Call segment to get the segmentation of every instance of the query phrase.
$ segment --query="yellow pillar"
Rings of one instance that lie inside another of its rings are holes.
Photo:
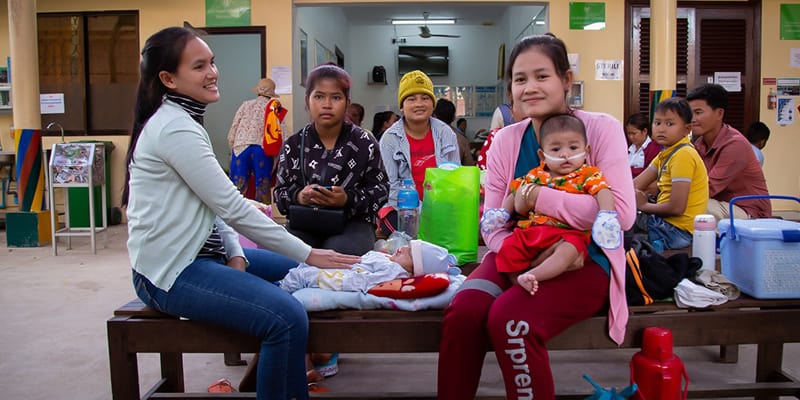
[[[677,61],[676,57],[677,37],[677,0],[650,0],[650,18],[651,24],[650,41],[650,101],[651,119],[653,109],[658,102],[666,98],[673,97],[675,93],[677,81],[676,72]]]
[[[44,182],[39,92],[38,48],[35,0],[8,0],[8,25],[11,66],[10,74],[15,150],[15,170],[17,185],[17,196],[19,212],[7,213],[7,242],[8,246],[33,247],[50,241],[50,228],[48,214],[43,208],[43,194]]]
[[[41,120],[39,94],[38,48],[36,13],[36,0],[8,0],[9,37],[11,65],[11,88],[13,111],[13,124],[15,128],[36,129],[41,129]]]

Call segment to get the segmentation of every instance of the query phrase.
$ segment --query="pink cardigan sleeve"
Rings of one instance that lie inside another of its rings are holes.
[[[486,159],[486,175],[484,181],[484,210],[492,208],[500,208],[504,199],[509,192],[509,185],[513,178],[514,171],[518,156],[521,139],[525,129],[531,121],[527,119],[522,122],[507,126],[497,131],[493,138],[492,145],[487,152]],[[504,239],[512,233],[504,228],[482,235],[488,249],[493,252],[498,252]]]

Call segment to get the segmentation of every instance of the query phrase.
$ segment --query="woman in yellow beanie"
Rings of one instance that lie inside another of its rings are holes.
[[[404,179],[413,179],[421,199],[423,194],[422,186],[425,174],[425,169],[435,167],[444,162],[461,163],[456,135],[448,125],[432,117],[435,101],[432,81],[424,72],[416,70],[407,73],[401,78],[398,91],[398,101],[402,117],[383,133],[380,142],[382,159],[389,179],[390,189],[388,205],[396,207],[398,191]]]

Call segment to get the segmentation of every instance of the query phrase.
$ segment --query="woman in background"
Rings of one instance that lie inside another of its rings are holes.
[[[373,121],[372,132],[376,139],[379,140],[383,133],[387,129],[392,125],[401,117],[392,111],[383,111],[374,114]]]
[[[649,166],[651,162],[662,150],[662,146],[650,139],[650,123],[648,115],[643,113],[637,113],[630,116],[625,123],[626,136],[629,144],[628,151],[628,159],[633,179],[637,176]]]
[[[435,167],[444,162],[451,162],[460,165],[460,155],[456,135],[448,125],[432,116],[435,104],[432,81],[424,72],[417,70],[406,73],[401,79],[398,91],[398,101],[403,117],[385,131],[380,141],[382,159],[389,179],[390,189],[388,205],[397,207],[397,195],[400,187],[405,179],[413,179],[421,201],[423,196],[423,185],[426,169]]]
[[[338,66],[326,64],[316,67],[307,76],[305,100],[311,122],[287,140],[280,158],[275,191],[276,204],[280,212],[288,216],[290,223],[293,217],[289,211],[290,205],[296,204],[344,210],[345,222],[343,230],[338,235],[289,229],[311,246],[332,249],[345,254],[360,255],[374,248],[377,210],[387,199],[388,183],[382,162],[378,143],[371,134],[346,119],[346,111],[350,102],[351,79],[348,73]]]

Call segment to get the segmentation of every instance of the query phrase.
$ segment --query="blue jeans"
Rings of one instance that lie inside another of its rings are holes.
[[[155,287],[145,276],[133,271],[133,282],[138,297],[146,304],[164,313],[219,325],[260,338],[262,342],[258,364],[257,389],[257,399],[308,399],[304,357],[308,334],[308,321],[306,312],[300,302],[273,283],[284,277],[289,269],[297,266],[297,262],[267,250],[253,249],[243,249],[250,263],[246,273],[226,266],[222,258],[199,257],[181,272],[173,286],[167,291]]]
[[[648,236],[649,241],[652,243],[657,240],[661,240],[664,244],[664,249],[675,249],[688,247],[692,242],[692,234],[669,223],[660,217],[651,214],[647,220]]]

